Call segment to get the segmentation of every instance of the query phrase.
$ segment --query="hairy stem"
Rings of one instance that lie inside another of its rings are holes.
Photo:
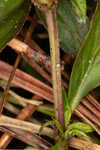
[[[64,115],[63,108],[62,95],[61,78],[61,73],[60,56],[59,43],[58,34],[58,30],[56,16],[56,10],[54,9],[52,10],[48,10],[46,13],[46,17],[48,28],[49,35],[50,45],[51,60],[52,64],[52,72],[53,88],[54,99],[55,109],[55,114],[56,118],[62,125],[64,128]]]

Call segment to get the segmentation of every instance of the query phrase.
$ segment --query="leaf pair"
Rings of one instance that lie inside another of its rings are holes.
[[[65,138],[68,138],[70,136],[76,136],[74,135],[78,136],[82,136],[87,139],[91,139],[90,138],[86,133],[89,133],[94,131],[92,127],[87,124],[80,122],[75,122],[73,123],[68,126],[66,131],[65,132]]]
[[[63,87],[63,91],[62,94],[63,92],[64,107],[64,112],[65,124],[65,128],[66,130],[64,134],[64,137],[67,138],[71,136],[76,136],[74,135],[78,136],[82,136],[88,139],[89,139],[89,135],[88,137],[86,133],[92,132],[93,130],[93,128],[87,124],[80,122],[75,122],[71,124],[69,124],[69,123],[71,116],[71,108],[69,104],[68,97],[67,97],[65,89]]]

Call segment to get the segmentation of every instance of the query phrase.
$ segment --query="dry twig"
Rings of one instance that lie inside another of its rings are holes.
[[[96,144],[91,143],[93,142],[83,140],[78,138],[73,138],[69,140],[69,143],[70,147],[77,148],[75,149],[82,150],[100,150],[100,145]]]

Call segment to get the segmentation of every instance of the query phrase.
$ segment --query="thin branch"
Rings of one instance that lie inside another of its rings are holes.
[[[0,130],[7,133],[9,135],[9,134],[13,137],[17,138],[25,143],[27,143],[27,144],[37,148],[40,150],[42,149],[40,148],[44,149],[48,149],[47,148],[51,147],[51,144],[49,143],[45,140],[39,136],[37,134],[33,133],[23,130],[9,127],[0,127]],[[7,144],[4,145],[3,139],[5,139],[7,136],[8,138],[7,134],[6,137],[4,136],[5,134],[2,136],[5,137],[3,138],[1,142],[0,140],[0,149],[4,149],[7,147],[5,145]]]
[[[82,100],[82,104],[86,106],[91,112],[92,109],[92,113],[98,117],[100,117],[100,110],[98,110],[95,106],[96,105],[91,104],[92,102],[93,101],[89,102],[88,99],[83,98]],[[98,108],[100,109],[100,107]]]
[[[23,130],[28,131],[34,133],[39,133],[40,129],[41,126],[37,124],[34,124],[29,122],[16,119],[13,119],[13,118],[2,115],[0,117],[0,126],[9,127],[11,127]],[[55,135],[54,131],[50,128],[47,127],[43,129],[42,134],[47,135],[51,137],[55,137]]]
[[[49,74],[42,69],[34,60],[29,58],[30,57],[26,57],[25,55],[22,55],[23,59],[29,64],[31,65],[33,69],[34,69],[42,76],[50,83],[52,83],[52,80]],[[36,58],[35,57],[35,59],[36,59]]]
[[[14,77],[16,70],[17,66],[18,67],[21,57],[21,56],[19,53],[18,55],[14,65],[13,69],[11,73],[6,87],[3,94],[2,98],[0,102],[0,115],[2,112],[3,108],[6,101],[6,99],[10,86],[11,83]]]
[[[30,104],[28,105],[23,109],[21,111],[17,116],[18,119],[23,120],[27,119],[30,115],[31,116],[34,111],[35,111],[36,107],[36,106]],[[9,144],[12,139],[11,135],[7,133],[4,133],[2,137],[0,139],[0,148],[4,149],[5,148],[6,148],[8,144]],[[41,100],[41,98],[37,96],[33,96],[33,99]]]
[[[96,102],[98,101],[91,95],[89,94],[85,97],[87,98],[89,102],[93,104],[93,107],[94,105],[97,109],[98,110],[100,111],[100,103]]]
[[[30,92],[40,96],[41,97],[45,99],[50,101],[51,102],[53,101],[52,88],[48,86],[42,82],[38,80],[30,75],[18,69],[17,69],[15,74],[14,79],[12,82],[12,84],[13,84]],[[8,65],[8,64],[1,61],[0,62],[0,78],[5,79],[3,80],[8,80],[9,78],[9,76],[11,72],[12,66]]]
[[[16,107],[12,104],[7,102],[4,107],[5,109],[12,113],[16,115],[20,112],[20,109]]]
[[[97,125],[100,126],[100,118],[96,117],[98,116],[92,115],[94,114],[82,105],[81,104],[77,107],[77,111],[78,109],[82,114],[88,118]]]
[[[31,81],[33,80],[33,76],[31,79],[28,74],[27,77],[25,73],[20,73],[19,75],[19,71],[16,70],[16,73],[13,81],[11,82],[18,86],[26,89],[26,90],[33,91],[32,88],[33,90],[33,86],[36,81],[34,82]],[[8,80],[8,78],[10,74],[10,71],[9,73],[8,75],[8,70],[11,71],[11,68],[9,68],[9,65],[5,63],[1,63],[0,61],[0,77],[4,78],[4,79]],[[47,99],[51,97],[52,97],[51,102],[54,102],[52,101],[53,99],[53,98],[51,90],[47,88],[45,88],[45,96],[47,93],[47,96],[48,94]],[[90,116],[88,114],[85,107],[83,107],[84,112],[84,116],[86,114],[88,118]],[[25,79],[27,79],[27,81],[25,81],[19,77],[24,77],[25,74]],[[95,116],[94,117],[92,113],[92,117],[89,118],[93,121]],[[31,82],[34,84],[30,86],[29,82]],[[99,125],[100,124],[100,120],[98,120]],[[43,96],[44,98],[44,93]],[[3,70],[4,68],[4,72]],[[20,86],[19,85],[20,82]],[[27,83],[29,84],[26,84]]]
[[[48,80],[50,84],[52,80],[51,79],[50,75],[49,75],[42,69],[41,68],[38,64],[42,65],[46,70],[47,72],[51,73],[51,64],[50,57],[46,56],[45,52],[33,41],[32,40],[28,40],[26,43],[30,44],[29,45],[32,44],[34,45],[30,47],[29,46],[23,42],[17,39],[15,39],[11,40],[8,44],[8,46],[10,46],[12,48],[16,51],[21,53],[24,60],[34,68],[39,74],[45,78],[46,78],[47,82]],[[66,82],[62,79],[62,82],[65,87],[68,88],[68,86]],[[21,48],[24,47],[24,49]],[[33,47],[35,48],[30,48]],[[26,57],[27,56],[29,57]]]
[[[27,99],[23,97],[20,96],[14,92],[10,90],[9,89],[9,94],[10,94],[14,97],[20,101],[18,102],[23,102],[25,105],[23,106],[26,106],[28,104],[30,104],[38,106],[44,103],[41,101],[33,100]]]
[[[73,138],[69,140],[69,143],[70,147],[77,148],[75,149],[82,150],[100,150],[100,145],[96,144],[91,143],[93,142],[83,140],[78,138]]]

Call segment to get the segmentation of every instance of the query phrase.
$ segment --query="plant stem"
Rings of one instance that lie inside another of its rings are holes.
[[[53,87],[54,100],[55,108],[55,116],[56,118],[62,125],[64,128],[64,113],[63,108],[62,95],[61,78],[61,73],[60,56],[59,43],[58,34],[58,30],[56,16],[56,9],[51,9],[53,10],[48,10],[46,13],[46,17],[48,28],[49,35],[50,45],[51,60],[52,64],[52,71]]]

